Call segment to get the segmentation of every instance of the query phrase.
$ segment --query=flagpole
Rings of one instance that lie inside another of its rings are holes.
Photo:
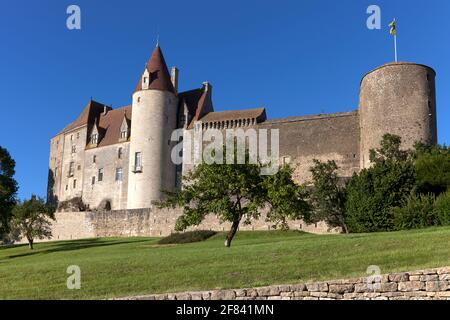
[[[394,44],[395,58],[395,62],[398,62],[397,51],[397,37],[398,36],[394,35]]]

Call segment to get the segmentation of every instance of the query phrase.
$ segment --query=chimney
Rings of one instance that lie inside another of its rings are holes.
[[[178,93],[178,84],[179,70],[174,65],[171,70],[171,81],[173,85],[175,92]]]

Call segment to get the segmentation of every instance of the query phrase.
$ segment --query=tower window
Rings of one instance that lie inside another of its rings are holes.
[[[117,181],[123,181],[123,169],[121,168],[116,168],[116,172],[115,179]]]
[[[134,172],[141,172],[142,170],[142,157],[141,152],[137,152],[135,153],[134,166]]]
[[[71,148],[71,153],[76,153],[76,145],[73,145]]]
[[[96,163],[96,155],[93,155],[92,160],[93,163]]]
[[[100,168],[98,171],[98,179],[96,179],[100,182],[103,180],[103,176],[104,172],[103,168]]]
[[[137,100],[137,102],[140,102],[141,101],[141,97],[138,97]]]
[[[147,83],[148,79],[147,77],[144,77],[143,80],[144,83]]]
[[[77,181],[75,178],[73,181],[73,187],[75,190],[77,182]]]
[[[95,183],[96,178],[94,175],[91,180],[91,185],[94,185]]]
[[[124,150],[120,147],[118,150],[118,159],[122,159],[123,151]]]

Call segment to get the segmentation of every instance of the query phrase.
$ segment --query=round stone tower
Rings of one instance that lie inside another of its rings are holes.
[[[151,56],[132,96],[132,114],[130,144],[129,163],[128,196],[127,205],[128,209],[149,208],[154,200],[160,200],[162,196],[161,190],[172,190],[175,186],[175,167],[170,157],[172,145],[170,139],[172,132],[176,127],[178,99],[167,68],[161,49],[157,46]]]
[[[360,142],[360,154],[361,168],[366,168],[370,165],[369,150],[378,147],[383,135],[387,133],[395,134],[402,137],[402,149],[410,148],[418,141],[435,144],[437,140],[436,109],[435,80],[436,73],[433,69],[427,66],[413,63],[399,62],[397,63],[390,63],[377,68],[364,76],[360,86],[359,109],[361,137]]]

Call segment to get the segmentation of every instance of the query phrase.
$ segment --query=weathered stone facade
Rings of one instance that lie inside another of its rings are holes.
[[[366,277],[351,279],[304,283],[291,285],[278,285],[254,288],[215,290],[196,292],[168,293],[121,298],[127,300],[450,300],[450,267],[431,269],[381,275],[376,280]]]

